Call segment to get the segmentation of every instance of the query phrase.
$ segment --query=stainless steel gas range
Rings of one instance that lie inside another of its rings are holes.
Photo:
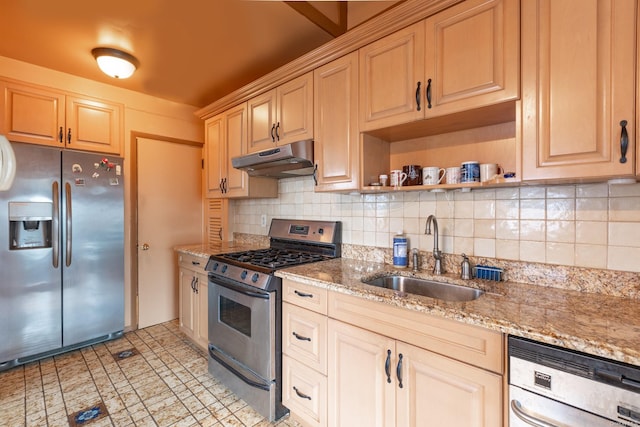
[[[266,418],[272,421],[280,418],[289,411],[282,406],[281,337],[282,280],[274,275],[275,271],[286,267],[320,261],[341,256],[341,222],[273,219],[269,230],[270,248],[229,253],[211,256],[206,266],[209,283],[208,303],[209,309],[209,372]]]

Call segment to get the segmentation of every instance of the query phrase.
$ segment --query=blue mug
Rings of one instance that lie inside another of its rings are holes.
[[[480,182],[480,171],[479,162],[475,161],[468,161],[461,164],[460,181],[462,183]]]

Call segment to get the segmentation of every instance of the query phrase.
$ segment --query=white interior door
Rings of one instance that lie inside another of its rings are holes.
[[[179,313],[178,304],[177,266],[173,248],[178,245],[201,243],[203,234],[201,176],[201,148],[197,146],[144,138],[137,138],[138,201],[138,327],[142,328],[177,318]]]

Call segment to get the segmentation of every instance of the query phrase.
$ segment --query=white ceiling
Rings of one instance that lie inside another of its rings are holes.
[[[112,0],[107,1],[85,0],[3,0],[0,12],[0,55],[63,72],[110,84],[185,104],[202,107],[333,39],[330,34],[282,1],[224,0]],[[97,46],[116,47],[133,54],[140,62],[140,67],[132,77],[126,80],[114,80],[100,73],[90,51]],[[353,1],[348,3],[349,28],[392,6],[397,0]],[[310,2],[312,6],[333,21],[338,21],[338,2]]]

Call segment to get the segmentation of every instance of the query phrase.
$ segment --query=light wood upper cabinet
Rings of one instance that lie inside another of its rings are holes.
[[[419,22],[359,49],[360,67],[359,75],[360,109],[360,131],[366,131],[414,121],[424,117],[423,106],[418,107],[424,85],[424,49],[425,37],[424,22]]]
[[[4,109],[0,131],[13,141],[69,148],[86,151],[122,155],[123,105],[85,96],[81,96],[34,85],[7,80],[0,80],[4,103]]]
[[[519,95],[519,5],[517,1],[505,0],[467,0],[360,49],[360,129],[366,131],[390,127],[428,118],[456,113],[517,99]]]
[[[360,151],[358,119],[358,56],[357,51],[315,69],[314,74],[314,132],[315,136],[314,147],[314,158],[317,168],[317,184],[314,191],[338,191],[359,189],[359,171]]]
[[[439,116],[515,99],[519,98],[519,2],[512,0],[469,0],[426,19],[425,66],[425,90],[430,93],[425,102],[425,117]]]
[[[522,119],[523,179],[528,180],[586,178],[628,176],[634,173],[636,118],[635,102],[636,10],[636,2],[632,0],[604,0],[585,2],[578,0],[522,0],[522,81],[523,103]],[[627,122],[626,130],[629,142],[625,162],[621,161],[622,120]]]
[[[278,184],[276,179],[258,177],[251,177],[245,172],[232,167],[231,158],[244,154],[247,140],[247,104],[243,103],[207,120],[205,124],[205,189],[207,198],[277,197]]]
[[[264,150],[295,141],[313,138],[313,73],[309,72],[274,89],[258,96],[248,101],[248,132],[247,153],[255,152]]]

